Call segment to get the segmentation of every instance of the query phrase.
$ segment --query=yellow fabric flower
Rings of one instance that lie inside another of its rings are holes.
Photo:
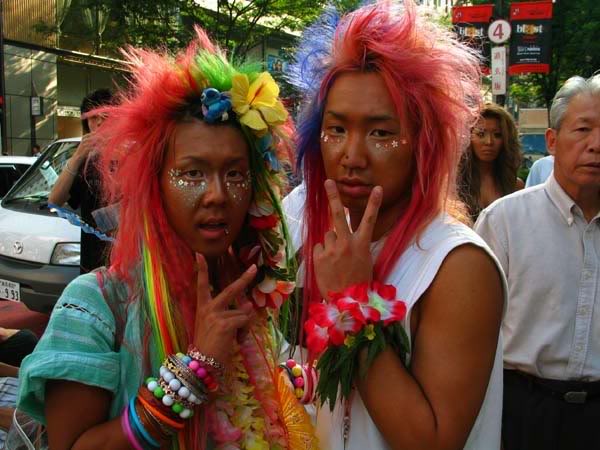
[[[258,136],[265,134],[269,126],[273,126],[283,124],[287,118],[288,113],[282,103],[278,100],[279,92],[279,88],[272,77],[268,72],[263,72],[259,76],[251,85],[246,74],[235,74],[232,79],[231,98],[233,109],[238,116],[241,123],[255,131]]]
[[[373,340],[375,337],[374,325],[372,324],[368,324],[365,328],[365,335],[369,341]]]
[[[344,341],[344,345],[348,347],[352,347],[354,345],[355,341],[356,340],[354,336],[350,335],[349,335],[345,337]]]

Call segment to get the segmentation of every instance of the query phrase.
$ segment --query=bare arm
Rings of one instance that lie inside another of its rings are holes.
[[[45,415],[47,419],[47,426],[49,442],[49,447],[55,450],[127,450],[131,448],[122,430],[119,417],[108,421],[108,413],[112,397],[111,393],[103,389],[74,382],[60,381],[47,383],[46,394]]]
[[[19,371],[18,367],[17,367],[3,363],[0,362],[0,377],[9,377],[18,378],[18,371]]]
[[[12,421],[12,417],[14,413],[14,408],[6,407],[0,407],[0,430],[2,430],[6,431],[10,428]]]
[[[516,183],[515,190],[520,190],[525,188],[525,184],[522,179],[521,179],[517,177]]]
[[[69,193],[79,170],[82,164],[84,164],[91,149],[91,146],[89,142],[89,135],[85,135],[77,149],[71,158],[67,162],[64,168],[59,176],[50,193],[48,198],[48,202],[61,206],[69,200]]]
[[[482,404],[492,370],[499,332],[503,301],[501,281],[497,269],[490,257],[482,250],[473,246],[461,246],[449,254],[432,284],[418,302],[418,321],[414,335],[411,367],[407,370],[393,352],[387,349],[374,361],[365,378],[358,381],[359,391],[371,417],[392,449],[431,450],[462,449]],[[399,411],[399,415],[390,412]]]

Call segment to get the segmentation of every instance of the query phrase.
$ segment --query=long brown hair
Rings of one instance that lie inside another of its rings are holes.
[[[521,146],[516,125],[512,116],[502,107],[496,104],[489,103],[484,106],[480,114],[482,118],[497,119],[499,123],[502,136],[502,148],[493,164],[493,171],[496,185],[502,196],[515,192],[517,176],[517,171],[521,163]],[[469,209],[471,216],[477,216],[480,210],[481,181],[480,170],[471,142],[461,158],[458,175],[458,188],[459,196]]]

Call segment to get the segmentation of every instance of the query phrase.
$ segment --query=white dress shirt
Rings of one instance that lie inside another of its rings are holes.
[[[600,379],[600,213],[587,223],[581,210],[560,186],[552,174],[544,184],[516,192],[495,202],[483,211],[475,225],[475,229],[495,252],[506,273],[509,288],[508,307],[503,323],[505,368],[520,370],[535,376],[550,379],[591,381]]]

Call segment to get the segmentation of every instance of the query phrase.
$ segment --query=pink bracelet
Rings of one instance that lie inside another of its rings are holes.
[[[130,425],[128,415],[129,415],[128,406],[127,406],[124,411],[121,417],[121,422],[122,428],[128,441],[133,446],[135,450],[144,450],[138,441],[133,432]]]

